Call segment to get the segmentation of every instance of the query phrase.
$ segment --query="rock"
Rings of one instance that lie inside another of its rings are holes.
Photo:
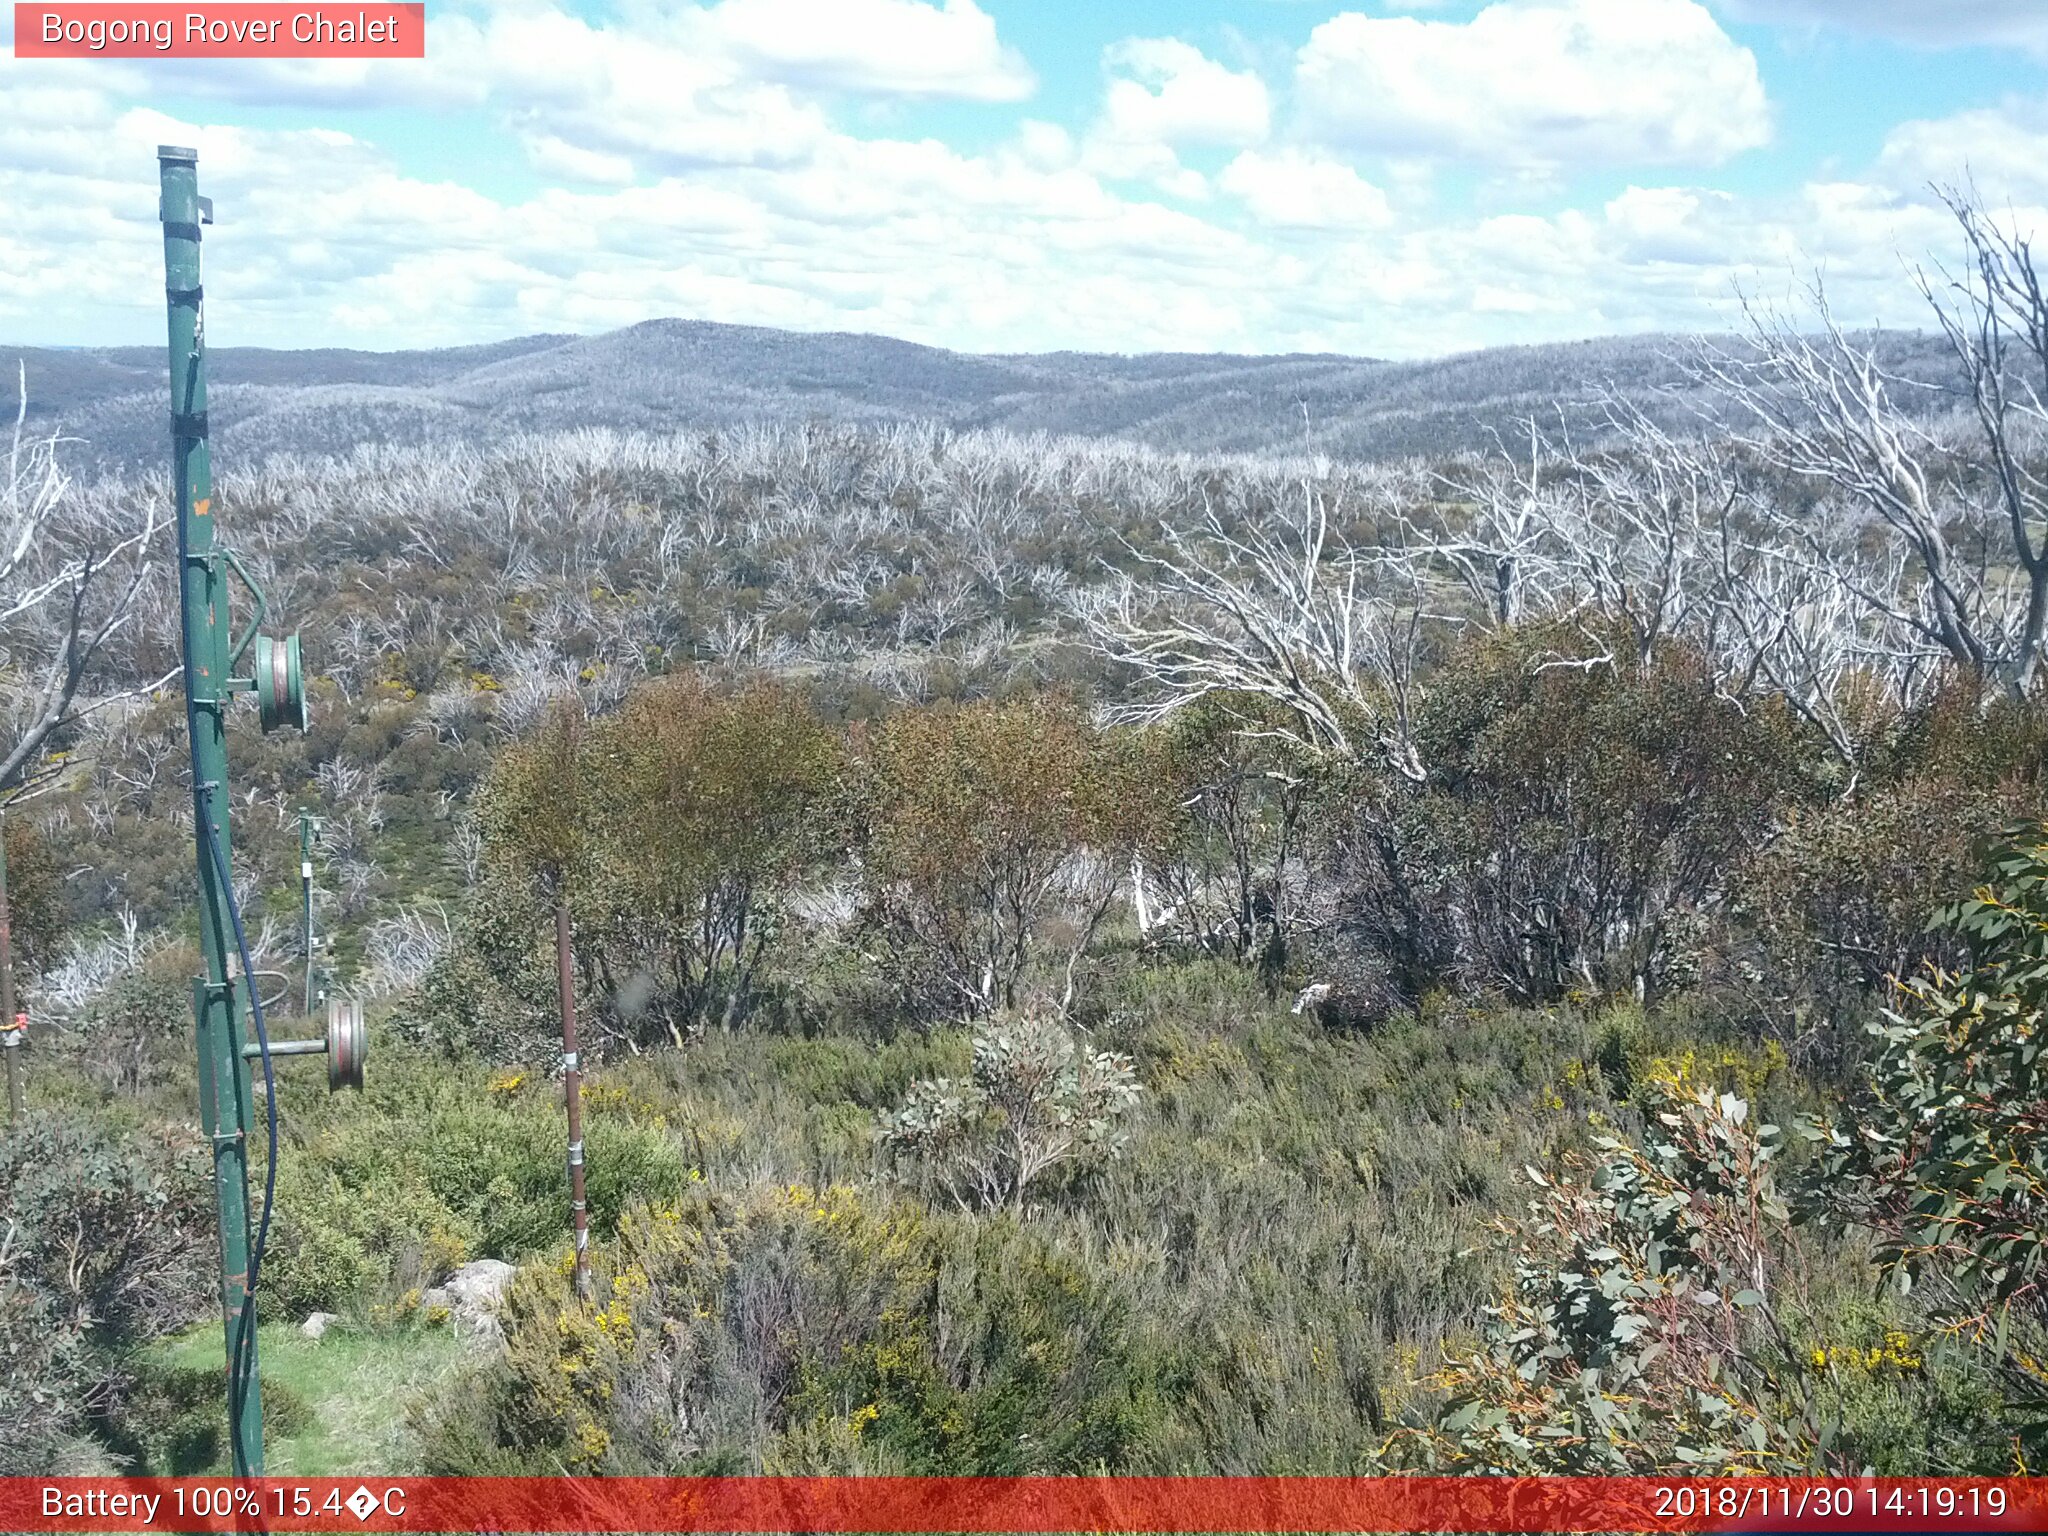
[[[428,1313],[445,1308],[457,1336],[487,1348],[502,1344],[503,1334],[496,1315],[506,1289],[517,1270],[515,1266],[496,1259],[482,1259],[459,1267],[446,1281],[422,1294],[421,1305]]]
[[[301,1334],[309,1339],[317,1340],[322,1338],[332,1324],[340,1321],[338,1315],[322,1311],[315,1311],[304,1320],[300,1327]]]
[[[440,1287],[450,1293],[452,1309],[456,1311],[495,1311],[516,1271],[514,1265],[495,1259],[480,1259],[459,1267]]]

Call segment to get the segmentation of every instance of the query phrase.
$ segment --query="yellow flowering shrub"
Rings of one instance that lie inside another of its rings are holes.
[[[634,1206],[594,1257],[592,1298],[576,1296],[570,1256],[524,1269],[509,1290],[503,1315],[508,1351],[481,1389],[451,1403],[429,1438],[453,1465],[560,1465],[576,1472],[686,1475],[711,1471],[1089,1471],[1114,1460],[1135,1429],[1125,1305],[1038,1235],[1008,1220],[975,1224],[841,1186],[782,1185],[755,1189],[736,1199],[698,1185],[670,1204]]]

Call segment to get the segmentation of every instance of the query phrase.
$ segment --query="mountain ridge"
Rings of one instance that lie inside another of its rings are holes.
[[[1674,417],[1686,416],[1689,387],[1675,356],[1690,338],[1659,334],[1492,348],[1406,362],[1326,353],[964,353],[864,332],[805,332],[660,318],[589,336],[544,333],[459,348],[404,350],[218,348],[210,353],[210,411],[223,455],[342,454],[361,442],[478,441],[527,431],[586,426],[652,431],[721,427],[760,421],[821,420],[860,424],[929,419],[949,426],[1126,439],[1173,451],[1254,452],[1308,446],[1342,457],[1373,459],[1481,448],[1516,419],[1614,389]],[[21,360],[28,370],[31,424],[81,440],[83,456],[115,466],[144,462],[162,453],[167,403],[162,350],[151,348],[0,348],[0,363]],[[1891,360],[1923,370],[1942,366],[1934,338],[1904,332],[1883,338]]]

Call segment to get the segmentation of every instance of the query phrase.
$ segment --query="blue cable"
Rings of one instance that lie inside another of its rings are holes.
[[[252,1374],[255,1322],[254,1300],[271,1220],[279,1143],[274,1070],[263,1007],[239,908],[233,890],[221,834],[209,817],[205,823],[208,843],[229,914],[258,1041],[266,1092],[267,1146],[264,1194],[259,1225],[251,1247],[244,1294],[242,1325],[238,1340],[238,1355],[231,1368],[231,1400],[234,1410],[234,1447],[243,1475],[250,1475],[248,1449],[239,1442],[240,1411],[246,1398]]]
[[[246,1277],[237,1350],[230,1362],[229,1381],[231,1459],[237,1476],[251,1475],[250,1457],[241,1435],[241,1411],[248,1394],[252,1374],[255,1318],[254,1296],[271,1221],[278,1148],[278,1131],[274,1071],[266,1023],[239,907],[233,891],[227,856],[219,830],[214,825],[209,802],[220,786],[195,782],[194,807],[196,826],[209,848],[229,915],[258,1040],[265,1081],[267,1120],[267,1156],[263,1207]],[[180,622],[181,658],[184,670],[188,741],[196,746],[198,709],[191,690],[192,662],[189,628]],[[177,518],[180,594],[183,599],[191,562],[185,517]]]

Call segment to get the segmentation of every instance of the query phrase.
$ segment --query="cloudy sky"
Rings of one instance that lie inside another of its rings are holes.
[[[1907,265],[1955,247],[1927,185],[1973,175],[1984,196],[2025,222],[2048,203],[2048,0],[1355,0],[1352,9],[1311,0],[498,0],[430,3],[426,61],[0,61],[0,340],[43,345],[159,342],[163,328],[154,145],[195,143],[220,222],[208,235],[209,336],[216,344],[394,347],[474,342],[539,331],[595,332],[660,315],[885,334],[968,350],[1318,350],[1414,357],[1485,345],[1724,324],[1737,286],[1774,298],[1818,266],[1848,319],[1914,324]]]

